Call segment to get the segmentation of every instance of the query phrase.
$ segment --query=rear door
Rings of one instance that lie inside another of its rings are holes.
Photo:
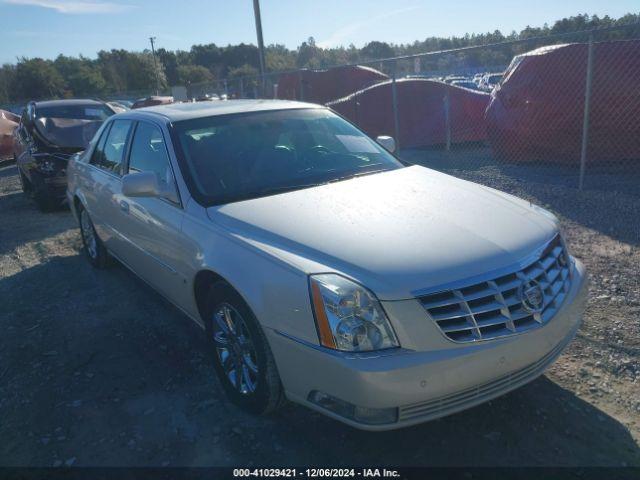
[[[126,251],[126,232],[121,231],[124,227],[122,220],[122,202],[121,182],[124,161],[133,125],[132,120],[114,120],[103,132],[89,161],[86,171],[79,180],[81,188],[85,197],[86,207],[99,236],[108,249],[119,257]]]
[[[176,202],[165,198],[139,197],[124,197],[126,217],[127,234],[131,244],[125,260],[136,272],[173,302],[182,305],[188,304],[189,291],[186,279],[189,240],[184,237],[181,229],[184,213],[177,191],[175,179],[162,129],[157,124],[145,121],[139,121],[133,134],[127,168],[128,173],[143,172],[154,172],[162,184],[176,192]]]

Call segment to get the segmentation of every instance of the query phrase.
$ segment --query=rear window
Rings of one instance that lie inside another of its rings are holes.
[[[35,111],[36,118],[53,118],[66,119],[102,121],[113,115],[113,111],[105,106],[100,104],[96,105],[66,105],[46,107],[37,107]]]
[[[65,105],[46,107],[36,107],[35,112],[35,125],[41,135],[49,142],[59,147],[85,149],[103,122],[105,120],[115,113],[104,105]]]

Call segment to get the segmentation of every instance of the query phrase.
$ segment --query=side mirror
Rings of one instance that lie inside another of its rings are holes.
[[[396,143],[394,138],[390,136],[378,136],[375,141],[388,151],[392,153],[395,152],[396,148]]]
[[[177,194],[173,188],[162,183],[155,172],[136,172],[125,175],[122,179],[122,192],[125,196],[132,197],[152,197],[165,198],[175,203],[179,203]]]

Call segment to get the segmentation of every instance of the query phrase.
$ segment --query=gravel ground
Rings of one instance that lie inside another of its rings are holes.
[[[293,404],[267,419],[243,414],[227,402],[205,359],[201,333],[192,323],[120,265],[103,272],[92,269],[81,255],[77,226],[67,210],[42,215],[20,192],[15,166],[0,168],[0,378],[0,465],[166,466],[337,465],[549,465],[640,465],[640,349],[639,228],[640,196],[591,191],[580,193],[564,184],[550,184],[531,173],[526,184],[509,171],[488,164],[453,173],[500,188],[551,208],[561,216],[573,253],[584,260],[592,275],[593,287],[584,325],[576,340],[544,377],[495,401],[443,419],[399,431],[380,433],[360,432]],[[416,161],[428,161],[425,152],[410,152],[406,155]]]

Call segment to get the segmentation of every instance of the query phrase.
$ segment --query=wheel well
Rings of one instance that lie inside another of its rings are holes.
[[[205,312],[207,293],[210,286],[216,282],[221,281],[226,281],[223,277],[209,270],[201,270],[196,275],[194,283],[194,294],[199,314],[202,319],[205,320]]]

